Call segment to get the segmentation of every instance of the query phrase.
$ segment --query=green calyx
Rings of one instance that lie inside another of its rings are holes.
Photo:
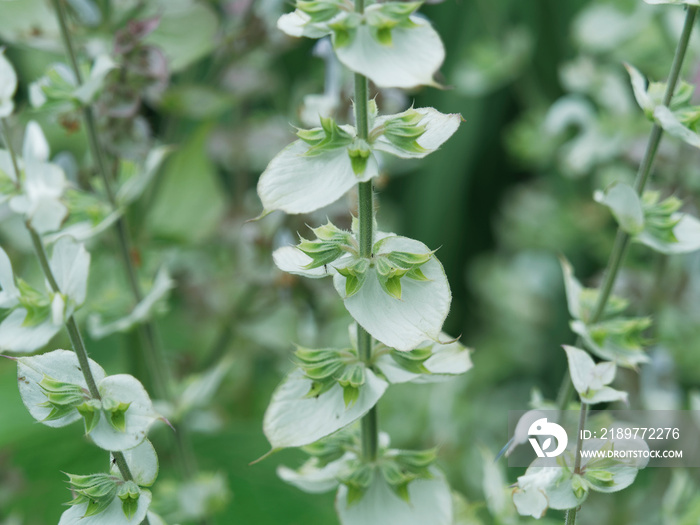
[[[137,510],[140,493],[138,485],[132,481],[125,481],[118,477],[108,474],[100,473],[84,476],[68,474],[70,487],[75,496],[67,505],[78,505],[87,503],[87,508],[83,517],[95,516],[101,513],[118,497],[122,500],[122,509],[127,519],[131,519]]]
[[[316,128],[309,130],[298,129],[297,135],[300,139],[311,146],[305,154],[307,156],[316,156],[332,150],[350,145],[353,141],[351,134],[341,128],[337,124],[334,119],[321,117],[321,128]]]
[[[689,103],[692,97],[694,90],[694,86],[682,80],[677,87],[671,101],[669,107],[672,111],[683,110],[687,109]],[[663,104],[663,100],[666,89],[666,83],[662,82],[649,82],[647,89],[647,93],[653,103],[652,108],[644,113],[650,120],[654,121],[653,108]]]
[[[76,407],[83,403],[88,394],[81,386],[75,384],[58,381],[44,374],[39,386],[48,400],[39,406],[50,407],[51,411],[44,421],[50,421],[62,418],[71,414]]]
[[[50,316],[51,310],[51,302],[49,298],[34,288],[24,280],[17,278],[17,287],[20,293],[19,301],[19,305],[27,311],[27,313],[22,326],[28,327],[35,326],[43,322]]]
[[[391,46],[393,43],[392,30],[398,26],[405,27],[412,27],[416,25],[410,20],[410,16],[421,6],[421,2],[386,2],[388,3],[378,4],[379,8],[366,12],[365,17],[365,21],[370,27],[373,38],[382,45]]]
[[[317,460],[318,465],[322,467],[333,461],[341,458],[346,452],[351,451],[359,452],[360,446],[359,439],[355,430],[346,428],[316,442],[306,446],[302,447],[302,450]]]
[[[413,153],[423,153],[427,151],[416,141],[426,132],[426,127],[420,124],[425,116],[414,109],[410,109],[386,121],[378,131],[385,136],[388,141],[405,151]]]
[[[437,449],[430,449],[421,451],[398,451],[394,450],[388,451],[371,464],[359,458],[348,463],[348,468],[338,480],[348,488],[347,500],[350,506],[360,500],[375,478],[375,472],[378,470],[391,489],[403,500],[410,504],[410,498],[408,488],[410,483],[417,479],[433,479],[430,467],[437,457]]]
[[[329,221],[327,224],[318,228],[312,229],[313,233],[317,236],[315,240],[309,240],[302,238],[297,248],[308,256],[312,258],[312,262],[305,266],[306,269],[312,269],[327,265],[333,262],[345,253],[356,253],[359,249],[356,241],[350,232],[338,228]]]
[[[117,496],[122,500],[122,510],[125,516],[129,519],[136,513],[138,506],[138,502],[140,495],[139,489],[136,483],[132,481],[126,481],[118,488]]]
[[[429,469],[437,456],[437,449],[429,449],[421,451],[400,451],[394,456],[386,456],[381,459],[379,463],[380,470],[385,480],[399,497],[410,504],[410,499],[408,488],[410,482],[419,479],[432,479],[432,475]]]
[[[583,288],[579,297],[580,312],[581,320],[588,324],[597,304],[599,295],[599,290],[590,288]],[[608,300],[603,315],[604,318],[609,318],[621,314],[629,305],[629,301],[618,296],[611,295]]]
[[[312,385],[305,397],[316,397],[328,391],[337,383],[343,388],[343,396],[346,407],[355,403],[359,397],[360,389],[366,381],[365,366],[359,359],[354,349],[311,349],[298,347],[295,353],[295,358],[299,367],[303,370],[306,377],[312,381]]]
[[[70,487],[75,496],[68,504],[72,506],[87,503],[87,508],[83,517],[93,516],[101,513],[111,504],[118,492],[120,479],[110,475],[102,473],[84,476],[68,474]]]
[[[367,272],[370,267],[370,263],[368,259],[358,257],[349,264],[341,268],[336,268],[339,274],[346,278],[346,298],[350,297],[359,291],[366,280]]]
[[[649,343],[648,339],[643,336],[644,332],[651,326],[652,322],[651,318],[647,317],[640,317],[638,318],[618,318],[594,324],[589,326],[589,330],[592,338],[598,345],[608,345],[626,350],[633,350],[642,348]]]
[[[423,254],[396,251],[384,254],[376,255],[373,261],[381,287],[386,293],[395,298],[400,300],[402,296],[401,278],[406,277],[413,280],[420,281],[427,281],[429,280],[423,273],[420,267],[430,260],[434,252],[430,252]]]
[[[425,367],[424,363],[432,356],[432,350],[429,348],[418,348],[407,352],[403,351],[391,350],[390,354],[392,358],[400,367],[409,372],[417,374],[428,374],[431,372]]]
[[[328,21],[344,10],[343,7],[345,7],[343,2],[334,0],[297,0],[296,4],[296,8],[310,17],[310,23],[319,23]]]
[[[120,402],[109,398],[103,398],[101,401],[96,399],[90,399],[76,407],[85,420],[86,434],[89,434],[97,425],[100,418],[100,414],[104,414],[110,425],[118,432],[126,432],[126,420],[125,415],[131,403]]]
[[[364,173],[371,153],[371,149],[368,143],[364,140],[356,137],[348,148],[348,154],[350,158],[352,168],[355,175],[359,176]]]
[[[329,29],[333,32],[333,44],[335,48],[339,48],[349,45],[355,37],[357,28],[362,22],[362,14],[351,12],[345,16],[333,22],[328,24]]]
[[[675,197],[671,196],[659,202],[660,196],[659,192],[647,191],[642,198],[642,206],[644,213],[644,230],[656,238],[667,242],[674,243],[678,241],[673,231],[675,227],[680,221],[680,217],[676,215],[682,205],[681,201]]]

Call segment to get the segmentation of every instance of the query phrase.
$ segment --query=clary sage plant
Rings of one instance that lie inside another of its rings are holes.
[[[628,393],[611,387],[619,367],[636,370],[650,359],[643,349],[649,343],[646,334],[652,323],[651,317],[632,317],[625,315],[630,300],[612,294],[631,242],[639,243],[665,256],[693,252],[700,249],[700,220],[681,211],[683,203],[673,196],[662,197],[663,189],[651,190],[647,189],[659,145],[664,132],[694,147],[700,147],[697,123],[700,108],[691,104],[692,86],[679,80],[682,67],[699,7],[697,1],[646,0],[648,4],[679,4],[685,6],[686,16],[667,83],[647,81],[642,72],[626,64],[635,97],[644,114],[653,124],[642,160],[633,185],[617,182],[595,193],[594,200],[608,208],[618,224],[618,231],[600,289],[585,288],[576,278],[570,264],[562,259],[562,265],[572,331],[577,337],[575,346],[563,346],[568,362],[568,373],[555,406],[562,411],[570,406],[574,392],[578,394],[579,420],[577,438],[570,441],[569,449],[557,458],[556,465],[545,459],[536,459],[518,480],[513,492],[513,501],[520,515],[541,518],[549,508],[566,511],[566,525],[575,525],[577,514],[592,491],[610,493],[624,489],[633,483],[639,469],[646,467],[647,459],[594,458],[582,460],[581,450],[598,451],[606,448],[644,450],[648,448],[642,439],[616,441],[595,439],[583,441],[581,430],[585,428],[589,407],[601,403],[628,402]],[[527,428],[521,433],[519,425],[510,448],[527,440]]]
[[[2,218],[10,222],[19,246],[0,246],[0,353],[16,361],[19,392],[31,416],[46,426],[56,428],[82,421],[87,438],[110,454],[101,473],[67,474],[72,498],[59,523],[115,525],[164,522],[151,508],[153,486],[159,470],[157,453],[147,438],[150,427],[159,419],[174,428],[174,454],[181,469],[181,482],[168,484],[158,508],[178,521],[207,521],[208,516],[227,495],[218,475],[199,473],[188,440],[187,416],[212,397],[231,364],[224,360],[205,373],[178,384],[171,375],[152,320],[175,283],[164,266],[152,277],[150,289],[145,293],[126,217],[129,208],[149,188],[169,150],[163,147],[133,148],[133,135],[144,131],[138,113],[142,95],[127,91],[135,85],[144,92],[162,91],[168,73],[161,50],[143,40],[159,25],[145,8],[124,12],[118,9],[104,13],[88,1],[77,12],[59,0],[40,8],[48,26],[58,28],[55,45],[62,45],[68,62],[52,64],[44,76],[30,84],[25,99],[39,115],[59,121],[69,132],[84,127],[95,176],[80,180],[76,164],[53,157],[42,127],[32,119],[26,124],[22,146],[16,147],[15,135],[23,118],[14,108],[19,83],[17,73],[0,48],[0,119],[4,148],[0,152],[0,202],[8,211]],[[80,314],[93,341],[132,330],[139,335],[136,346],[145,364],[155,403],[138,378],[126,374],[108,375],[100,365],[89,358],[81,325],[75,316],[87,301],[91,256],[86,246],[93,247],[108,234],[114,232],[128,287],[126,302],[133,306],[125,313],[116,308]],[[111,35],[115,42],[113,53],[91,53],[91,60],[84,60],[73,37],[87,28],[101,27],[101,21],[123,28]],[[18,275],[10,257],[30,248],[44,276],[41,281]],[[53,338],[65,328],[73,350],[46,350]],[[110,127],[100,126],[95,108],[99,100],[103,116],[109,114]],[[120,142],[99,135],[120,128]]]
[[[274,451],[289,447],[302,447],[312,457],[297,470],[280,467],[279,477],[305,491],[315,493],[337,490],[336,509],[342,524],[416,524],[449,525],[453,523],[452,496],[444,476],[435,465],[436,449],[416,451],[391,448],[389,436],[380,431],[377,403],[391,384],[435,381],[466,372],[471,366],[469,350],[441,331],[452,301],[450,289],[436,252],[419,241],[379,230],[375,215],[373,180],[378,177],[387,156],[418,160],[437,150],[459,127],[461,115],[444,114],[432,108],[410,108],[398,114],[383,115],[369,91],[369,81],[379,89],[436,85],[434,76],[444,59],[444,45],[428,21],[416,13],[421,4],[390,2],[365,5],[364,0],[299,0],[294,11],[279,18],[278,28],[294,37],[329,38],[338,61],[354,74],[354,124],[345,124],[321,113],[318,128],[297,130],[297,139],[273,158],[259,179],[258,192],[266,214],[278,210],[291,214],[309,213],[331,204],[356,188],[358,206],[348,230],[328,222],[303,233],[297,245],[278,248],[272,256],[282,271],[314,279],[329,277],[354,322],[349,328],[347,345],[339,348],[296,348],[294,368],[275,391],[264,418],[264,431]]]

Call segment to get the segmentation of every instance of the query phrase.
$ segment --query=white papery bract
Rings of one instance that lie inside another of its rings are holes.
[[[264,417],[263,430],[273,449],[308,445],[345,427],[362,417],[374,406],[384,393],[388,385],[385,381],[379,378],[369,369],[365,370],[366,382],[360,387],[359,396],[353,404],[346,406],[342,387],[336,384],[328,391],[316,397],[307,397],[313,382],[305,377],[301,369],[295,369],[275,390]]]
[[[352,260],[349,254],[342,256],[326,268],[306,269],[313,259],[292,246],[277,249],[273,255],[276,264],[281,270],[317,279],[332,274],[336,291],[344,298],[345,306],[354,319],[377,340],[389,347],[402,351],[412,350],[428,340],[442,343],[441,329],[449,311],[451,300],[451,292],[441,263],[433,256],[419,268],[428,280],[415,280],[405,277],[401,279],[401,300],[389,295],[381,286],[377,272],[371,266],[367,271],[367,277],[357,292],[350,296],[346,296],[346,277],[337,272],[336,268],[341,268]],[[406,252],[418,254],[432,253],[422,242],[403,237],[378,232],[374,238],[381,239],[375,245],[375,256],[395,252]]]
[[[278,209],[291,214],[308,213],[333,203],[358,183],[367,181],[379,175],[379,167],[374,151],[381,151],[402,158],[421,158],[438,149],[458,128],[461,116],[457,114],[443,114],[431,108],[412,108],[402,113],[377,117],[371,127],[367,147],[365,165],[360,168],[353,165],[350,152],[357,148],[355,127],[347,125],[337,127],[349,136],[335,147],[316,152],[311,145],[303,140],[296,140],[274,157],[260,177],[257,189],[264,208],[264,214]],[[322,128],[316,128],[305,133],[319,132]]]
[[[0,118],[5,118],[11,115],[14,110],[14,104],[13,99],[17,86],[17,76],[13,67],[4,55],[4,48],[0,48]]]
[[[50,266],[60,291],[68,300],[68,306],[65,317],[72,315],[74,309],[82,305],[86,298],[88,277],[90,261],[90,255],[83,245],[68,237],[62,237],[54,246],[50,262]]]
[[[150,441],[146,439],[139,445],[123,452],[125,460],[135,482],[140,486],[144,486],[148,487],[154,484],[159,472],[159,464],[156,452]],[[114,475],[121,475],[118,467],[113,460],[113,455],[111,455],[111,473]]]
[[[306,6],[284,15],[278,20],[278,28],[292,37],[320,38],[331,33],[335,51],[341,63],[351,70],[366,76],[379,87],[411,88],[422,85],[437,85],[433,78],[444,61],[445,51],[440,37],[427,20],[412,13],[419,7],[421,3],[407,3],[389,2],[367,6],[363,15],[350,11],[347,4],[327,2],[323,5],[327,10],[325,14],[315,13],[312,17],[302,9],[309,10]]]
[[[130,518],[127,518],[122,507],[122,502],[120,498],[115,496],[111,504],[101,513],[90,516],[85,516],[88,504],[84,503],[72,506],[62,514],[58,525],[138,525],[143,521],[147,514],[152,498],[151,492],[147,489],[139,488],[139,495],[137,508]]]
[[[58,230],[68,213],[68,209],[60,200],[67,186],[65,175],[62,169],[56,165],[48,162],[50,152],[48,144],[41,129],[38,124],[32,121],[27,125],[23,146],[23,155],[25,178],[21,185],[22,194],[14,197],[10,201],[10,206],[12,210],[24,216],[34,230],[41,234]]]
[[[160,417],[153,407],[152,403],[143,385],[135,377],[124,374],[120,374],[107,377],[98,384],[98,389],[103,401],[110,400],[120,403],[129,404],[125,414],[125,427],[124,431],[117,430],[108,420],[105,412],[101,411],[98,422],[89,435],[98,447],[111,451],[121,451],[130,449],[142,443],[145,439],[149,428]]]
[[[571,379],[583,403],[592,404],[604,402],[622,401],[627,403],[628,393],[616,390],[608,386],[614,379],[617,368],[613,362],[603,362],[596,364],[586,351],[570,346],[563,346],[567,354]]]
[[[47,406],[47,395],[40,385],[45,376],[61,382],[76,385],[84,390],[85,396],[89,397],[87,384],[75,353],[67,350],[56,350],[36,356],[17,358],[18,387],[23,402],[30,414],[38,421],[50,427],[62,427],[70,424],[82,418],[75,408],[68,414],[57,419],[47,419],[52,410],[51,406]],[[89,359],[91,371],[95,380],[99,382],[105,378],[105,371],[94,361]]]
[[[379,175],[379,167],[374,155],[370,154],[364,172],[360,175],[355,175],[346,146],[322,153],[317,156],[306,156],[311,146],[298,139],[273,158],[259,179],[257,190],[264,208],[264,213],[276,210],[281,210],[291,214],[308,213],[328,205],[336,201],[359,182],[364,182]]]

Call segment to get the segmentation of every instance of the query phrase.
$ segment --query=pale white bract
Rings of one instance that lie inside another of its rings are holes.
[[[622,401],[628,403],[628,392],[619,391],[607,386],[614,380],[616,372],[615,363],[607,361],[596,364],[588,353],[583,350],[569,346],[564,346],[567,355],[571,379],[583,403],[592,404],[607,402]]]
[[[17,358],[18,387],[23,402],[32,417],[43,424],[50,427],[62,427],[70,424],[82,418],[76,409],[69,414],[55,420],[45,420],[51,411],[50,407],[42,406],[47,400],[47,396],[39,385],[45,375],[58,381],[78,385],[87,392],[88,388],[75,353],[67,350],[54,350],[54,351],[35,356]],[[90,368],[96,382],[102,381],[106,375],[101,366],[94,361],[90,360]]]
[[[438,86],[433,77],[445,60],[445,50],[441,39],[428,20],[418,15],[411,15],[408,19],[410,24],[401,24],[391,29],[391,43],[382,43],[375,39],[368,24],[363,22],[354,30],[349,42],[338,45],[334,34],[329,26],[343,19],[348,15],[342,12],[327,22],[313,23],[307,14],[297,9],[293,12],[283,15],[278,21],[278,28],[290,36],[297,37],[319,38],[332,33],[334,48],[339,61],[351,71],[364,75],[380,88],[413,88],[423,85]],[[367,17],[383,8],[379,3],[367,7],[365,11]]]
[[[358,27],[355,36],[348,44],[341,46],[334,45],[339,61],[351,70],[366,76],[380,88],[414,88],[422,85],[438,86],[433,77],[445,60],[445,51],[442,41],[427,19],[412,14],[409,21],[415,24],[411,27],[398,26],[392,30],[392,43],[389,45],[378,42],[372,35],[368,25],[363,24]],[[380,3],[367,7],[367,12],[380,9]]]
[[[312,381],[304,376],[300,369],[295,369],[275,390],[263,420],[263,430],[273,449],[308,445],[345,427],[362,417],[374,406],[384,393],[388,385],[385,381],[379,378],[369,369],[365,370],[366,382],[360,389],[358,400],[346,407],[342,387],[336,384],[328,391],[316,397],[306,397],[312,386]]]
[[[360,325],[376,339],[389,347],[402,351],[407,351],[416,348],[427,339],[440,342],[441,329],[449,311],[451,300],[451,292],[441,263],[434,256],[420,268],[429,281],[416,281],[409,278],[402,278],[402,299],[397,299],[387,294],[381,287],[376,272],[370,270],[365,282],[357,293],[349,297],[345,296],[346,278],[337,273],[333,277],[335,288],[344,300],[347,310]],[[419,241],[399,236],[391,236],[382,243],[380,254],[395,251],[414,253],[430,253],[429,248]]]
[[[156,413],[149,396],[141,383],[131,375],[119,374],[107,377],[98,384],[98,389],[102,398],[108,398],[115,401],[130,404],[125,414],[125,432],[118,431],[108,422],[104,412],[100,413],[99,421],[89,435],[98,447],[111,451],[122,451],[130,449],[142,443],[145,439],[149,428],[160,416]]]
[[[14,104],[13,99],[17,86],[17,76],[13,67],[4,55],[4,49],[0,47],[0,118],[5,118],[11,115],[14,110]]]
[[[149,440],[145,439],[141,444],[133,448],[124,451],[123,455],[131,473],[134,482],[141,486],[149,487],[154,484],[159,472],[159,461],[155,449]],[[115,456],[111,455],[111,473],[114,475],[121,475],[118,467],[113,460]]]

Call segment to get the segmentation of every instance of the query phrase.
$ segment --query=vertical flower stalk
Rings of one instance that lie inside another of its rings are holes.
[[[308,213],[330,204],[357,187],[358,206],[351,230],[343,230],[330,223],[312,229],[313,238],[276,250],[272,257],[281,270],[311,278],[332,277],[334,286],[355,323],[349,327],[349,344],[343,348],[296,348],[294,369],[274,392],[264,419],[264,431],[274,451],[287,447],[302,447],[312,457],[298,472],[281,466],[278,472],[281,478],[310,493],[338,489],[336,508],[343,525],[386,522],[452,524],[452,508],[449,487],[434,463],[436,450],[413,451],[391,449],[388,435],[380,433],[376,405],[390,384],[421,380],[430,375],[454,376],[465,372],[472,366],[468,350],[441,331],[452,298],[444,272],[433,251],[418,241],[377,230],[372,179],[379,174],[382,154],[406,159],[423,158],[440,147],[458,128],[461,116],[440,113],[432,108],[411,108],[396,115],[382,115],[369,94],[370,80],[377,88],[434,85],[433,76],[445,58],[441,41],[428,22],[414,14],[419,5],[393,2],[367,5],[358,0],[353,5],[338,1],[298,2],[295,11],[279,18],[278,27],[292,36],[329,37],[338,60],[354,74],[355,125],[339,124],[331,116],[319,115],[320,127],[297,131],[297,139],[274,158],[259,179],[258,192],[266,214],[278,209],[290,213]]]
[[[617,182],[603,191],[596,192],[595,199],[609,208],[619,226],[600,290],[585,289],[575,278],[573,270],[566,261],[562,262],[569,311],[572,317],[571,328],[578,337],[575,347],[565,346],[569,367],[558,400],[560,411],[568,406],[574,391],[579,394],[580,406],[577,438],[563,460],[565,467],[547,468],[542,460],[536,460],[519,480],[512,497],[520,513],[538,518],[543,516],[548,507],[566,511],[565,525],[575,525],[578,511],[590,491],[613,492],[624,489],[633,482],[637,471],[646,465],[645,461],[619,461],[604,466],[582,457],[582,451],[601,445],[583,440],[581,431],[585,428],[589,405],[605,402],[627,401],[628,394],[608,386],[614,380],[617,366],[635,369],[649,359],[643,350],[645,341],[641,334],[652,324],[649,318],[623,317],[628,301],[613,295],[616,280],[632,241],[636,241],[664,254],[692,252],[700,248],[693,236],[700,232],[700,221],[679,211],[681,202],[672,197],[660,201],[658,192],[645,191],[652,170],[658,147],[664,131],[700,148],[700,139],[679,120],[678,113],[683,111],[683,103],[674,102],[683,62],[697,14],[697,6],[689,5],[684,26],[674,57],[668,80],[658,100],[638,70],[628,66],[636,99],[653,125],[633,187]],[[641,439],[617,445],[644,449],[648,446]],[[596,363],[588,352],[603,360]],[[617,475],[624,470],[627,477]],[[677,3],[654,1],[648,3]]]
[[[0,308],[5,316],[0,326],[0,346],[4,351],[21,354],[35,351],[44,346],[64,326],[67,331],[74,351],[57,350],[33,356],[12,358],[17,362],[19,390],[25,406],[36,420],[50,427],[62,427],[83,418],[86,433],[98,447],[111,452],[110,472],[85,476],[67,475],[75,497],[59,521],[63,525],[96,523],[108,513],[113,524],[149,523],[148,510],[152,496],[147,488],[154,483],[157,473],[157,457],[146,437],[148,429],[159,417],[142,385],[133,377],[126,375],[107,376],[100,366],[90,359],[74,314],[85,301],[90,257],[84,246],[66,235],[54,243],[51,259],[47,254],[42,234],[58,230],[67,212],[60,201],[65,185],[65,178],[60,168],[48,162],[48,145],[38,125],[32,121],[28,124],[21,161],[8,139],[8,125],[5,119],[15,110],[12,101],[16,87],[16,76],[10,63],[0,53],[0,101],[3,138],[13,171],[3,181],[2,200],[9,200],[9,209],[23,218],[47,286],[43,292],[14,277],[11,262],[5,251],[0,248]]]

